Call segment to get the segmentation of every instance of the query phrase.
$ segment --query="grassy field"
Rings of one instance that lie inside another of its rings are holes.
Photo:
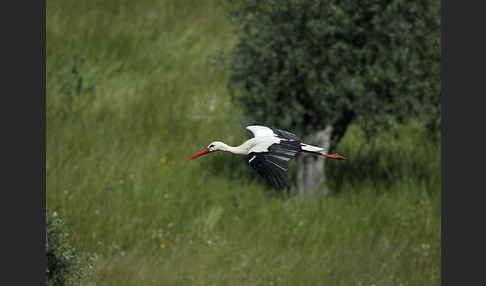
[[[218,59],[230,50],[233,40],[232,30],[217,1],[153,1],[69,1],[49,0],[47,4],[47,184],[47,207],[58,212],[71,227],[73,244],[83,252],[96,253],[98,259],[88,285],[440,285],[441,245],[440,143],[427,136],[420,121],[397,127],[396,132],[382,132],[368,145],[357,125],[351,127],[337,150],[350,159],[346,161],[328,161],[326,169],[331,195],[311,197],[270,195],[247,164],[245,158],[226,154],[216,154],[192,161],[186,159],[215,139],[235,145],[249,137],[239,112],[230,102],[226,86],[227,76]]]

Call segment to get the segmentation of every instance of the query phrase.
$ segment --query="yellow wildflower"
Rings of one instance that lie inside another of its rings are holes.
[[[163,164],[167,163],[167,159],[165,158],[161,158],[160,161],[161,164]]]
[[[166,246],[163,242],[160,246],[161,250],[162,249],[166,248]]]
[[[223,210],[220,206],[217,210],[219,214],[220,213],[221,214]]]

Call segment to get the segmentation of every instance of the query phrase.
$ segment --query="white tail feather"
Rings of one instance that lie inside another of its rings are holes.
[[[327,146],[324,148],[310,145],[302,143],[301,142],[301,147],[303,151],[313,152],[322,153],[326,153],[328,148],[327,147]]]

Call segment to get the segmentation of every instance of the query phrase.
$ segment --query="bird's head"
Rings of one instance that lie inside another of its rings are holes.
[[[204,148],[196,154],[189,158],[189,160],[191,160],[203,155],[207,154],[211,152],[218,151],[226,151],[226,149],[227,145],[222,142],[218,141],[215,141],[211,143],[206,147]]]

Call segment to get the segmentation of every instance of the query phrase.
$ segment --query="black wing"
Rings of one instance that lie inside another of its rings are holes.
[[[262,177],[279,191],[290,187],[288,181],[288,168],[290,160],[294,158],[297,153],[301,151],[300,145],[299,141],[282,140],[280,143],[271,145],[268,149],[268,152],[251,152],[248,156],[250,166]]]
[[[290,132],[274,128],[271,128],[274,133],[279,137],[285,139],[293,141],[299,141],[300,143],[300,138],[294,134]]]

